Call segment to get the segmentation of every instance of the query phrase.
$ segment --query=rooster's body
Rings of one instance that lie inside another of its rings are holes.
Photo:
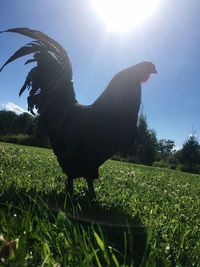
[[[50,141],[51,145],[61,167],[68,177],[67,189],[71,194],[73,190],[73,179],[80,177],[85,177],[87,181],[90,193],[94,196],[94,192],[92,180],[98,178],[98,167],[115,154],[128,148],[134,143],[137,125],[137,120],[141,99],[141,82],[146,81],[151,73],[156,73],[155,66],[149,62],[143,62],[119,72],[111,81],[105,90],[93,104],[88,106],[80,105],[76,100],[73,86],[71,65],[66,52],[58,43],[41,32],[31,30],[27,28],[17,28],[6,31],[19,33],[35,39],[36,41],[32,42],[21,48],[5,63],[1,69],[7,64],[20,57],[31,53],[35,53],[32,59],[25,63],[37,62],[37,66],[30,71],[20,92],[20,96],[26,89],[30,89],[28,100],[28,107],[30,112],[34,113],[33,109],[36,108]]]

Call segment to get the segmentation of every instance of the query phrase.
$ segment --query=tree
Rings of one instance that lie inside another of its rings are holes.
[[[173,154],[172,151],[173,153],[173,149],[175,146],[175,142],[173,140],[167,139],[161,139],[160,141],[159,139],[158,146],[158,152],[160,155],[161,159],[162,159],[166,160],[169,156]]]
[[[11,134],[15,133],[15,123],[17,116],[14,112],[10,111],[7,111],[3,110],[1,111],[0,112],[0,135],[4,135]]]
[[[157,140],[155,131],[150,129],[149,129],[146,116],[142,113],[139,116],[138,120],[137,129],[137,134],[136,138],[135,143],[131,148],[126,151],[122,153],[121,153],[119,157],[121,156],[131,162],[140,163],[150,165],[155,161],[156,155]]]
[[[140,162],[140,163],[150,165],[155,161],[156,155],[157,140],[155,131],[149,129],[146,116],[142,113],[141,113],[138,120],[137,138],[136,145],[137,156]]]
[[[33,134],[34,126],[34,117],[27,113],[23,113],[19,115],[18,116],[15,112],[11,111],[2,110],[1,112],[0,110],[0,135],[4,135],[19,134],[19,133],[22,134],[32,135]]]
[[[197,138],[195,135],[191,135],[190,137],[186,139],[185,143],[184,143],[181,151],[180,160],[182,164],[182,170],[185,171],[196,173],[199,173],[200,169],[200,146]]]
[[[19,133],[31,135],[34,133],[34,117],[27,113],[23,113],[19,115],[18,115],[16,119],[16,129],[17,133]]]
[[[39,116],[36,116],[34,120],[34,126],[33,141],[33,145],[41,147],[50,147],[50,145],[49,140],[42,124]]]
[[[41,124],[38,117],[34,117],[27,113],[23,113],[19,115],[11,111],[7,111],[3,110],[4,111],[0,111],[0,133],[1,141],[14,143],[21,144],[37,146],[46,147],[50,147],[49,142],[46,134],[42,128]]]

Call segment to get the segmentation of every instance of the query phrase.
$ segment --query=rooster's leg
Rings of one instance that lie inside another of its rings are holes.
[[[66,193],[67,192],[71,197],[73,194],[73,178],[69,177],[68,178],[65,182]]]
[[[95,193],[92,179],[86,179],[88,187],[89,194],[92,199],[96,198],[96,194]]]

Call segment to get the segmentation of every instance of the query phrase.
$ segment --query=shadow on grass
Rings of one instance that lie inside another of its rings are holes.
[[[140,218],[136,216],[133,218],[126,216],[123,211],[118,207],[112,208],[103,206],[98,200],[92,200],[86,195],[77,195],[72,199],[63,193],[58,194],[53,192],[46,194],[30,191],[27,192],[22,190],[18,191],[15,189],[9,189],[0,196],[0,206],[4,207],[13,206],[24,210],[33,209],[37,216],[42,216],[44,210],[49,212],[49,219],[54,220],[60,211],[66,214],[67,219],[70,220],[73,225],[75,224],[86,231],[90,230],[91,228],[102,237],[107,247],[111,247],[114,248],[119,256],[118,260],[120,264],[128,264],[130,267],[133,262],[135,266],[145,266],[145,261],[147,250],[147,232],[145,227],[141,222]]]

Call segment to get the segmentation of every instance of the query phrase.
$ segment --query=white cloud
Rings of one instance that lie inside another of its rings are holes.
[[[9,103],[3,104],[1,105],[1,109],[8,111],[12,111],[16,113],[18,115],[19,115],[25,112],[28,113],[29,113],[28,111],[15,104],[11,102],[7,102]]]

